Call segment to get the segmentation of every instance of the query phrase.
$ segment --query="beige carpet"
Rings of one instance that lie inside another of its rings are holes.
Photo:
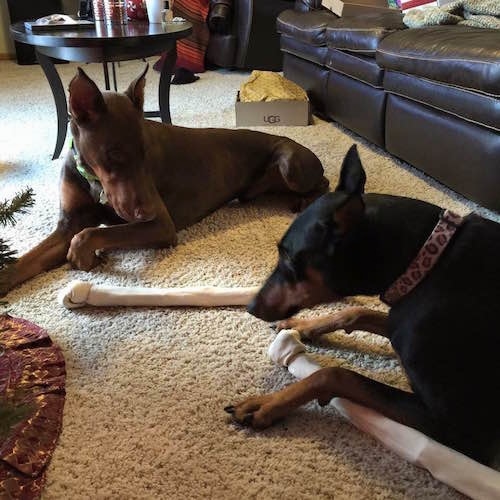
[[[428,473],[408,464],[342,420],[333,409],[311,404],[268,431],[258,433],[229,425],[222,407],[252,393],[277,389],[292,381],[287,372],[271,365],[265,350],[273,337],[267,325],[238,308],[208,309],[91,309],[66,311],[56,303],[57,291],[72,279],[127,285],[175,286],[207,284],[234,286],[259,285],[276,262],[276,243],[294,217],[281,202],[270,199],[251,204],[224,208],[201,223],[181,233],[177,249],[113,252],[105,265],[88,274],[62,267],[27,283],[9,294],[9,313],[29,319],[46,328],[65,353],[68,373],[63,433],[49,469],[45,498],[50,499],[213,499],[349,499],[398,499],[461,498],[458,494],[432,478]],[[24,186],[31,186],[36,194],[36,206],[19,220],[17,227],[3,232],[20,252],[28,249],[53,229],[57,217],[59,161],[50,161],[55,139],[55,112],[50,91],[40,69],[0,61],[0,199],[5,199]],[[268,128],[268,132],[287,135],[311,148],[321,158],[329,178],[335,184],[342,157],[353,142],[357,142],[368,174],[367,190],[419,197],[462,212],[477,208],[338,126],[316,119],[312,127]],[[235,92],[247,73],[207,72],[196,83],[172,88],[172,116],[176,125],[233,127]],[[329,335],[321,346],[311,347],[322,364],[350,366],[379,380],[404,387],[406,381],[386,340],[361,332],[348,337],[338,333]],[[117,73],[122,90],[143,66],[141,62],[122,63]],[[155,108],[158,74],[151,71],[147,88],[147,109]],[[75,65],[58,65],[66,86],[75,72]],[[99,65],[92,65],[87,71],[102,83]],[[367,301],[379,308],[377,300]]]

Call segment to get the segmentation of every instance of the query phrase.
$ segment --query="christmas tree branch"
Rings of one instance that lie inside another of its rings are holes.
[[[16,253],[13,249],[12,251],[9,246],[4,240],[0,238],[0,270],[1,270],[9,264],[13,262],[16,258],[14,257]]]
[[[33,190],[28,188],[17,194],[10,200],[5,200],[0,203],[0,225],[4,226],[8,224],[15,225],[15,215],[26,213],[28,208],[34,205]]]

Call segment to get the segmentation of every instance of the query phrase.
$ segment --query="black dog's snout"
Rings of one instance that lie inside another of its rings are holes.
[[[283,315],[278,311],[271,307],[258,295],[248,304],[247,308],[247,312],[255,317],[267,322],[276,320],[283,319]]]
[[[269,321],[268,317],[270,313],[265,306],[264,302],[259,298],[259,294],[247,305],[247,312],[255,317],[256,317],[265,321]]]
[[[252,315],[258,317],[258,315],[256,314],[258,306],[257,305],[257,298],[254,298],[247,306],[247,312]]]

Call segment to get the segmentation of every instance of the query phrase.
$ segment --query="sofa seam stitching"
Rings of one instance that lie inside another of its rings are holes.
[[[377,53],[378,52],[392,56],[395,56],[403,58],[414,59],[425,61],[434,61],[443,62],[454,61],[467,62],[479,64],[487,64],[497,66],[498,62],[481,61],[468,59],[448,58],[439,58],[419,57],[407,55],[401,55],[400,53],[396,53],[385,51],[381,49],[377,49]]]

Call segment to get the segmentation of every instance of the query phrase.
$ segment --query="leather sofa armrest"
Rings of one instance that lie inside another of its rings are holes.
[[[322,0],[295,0],[295,4],[294,8],[296,11],[305,12],[316,10],[320,9],[322,4]]]
[[[255,0],[238,0],[235,5],[236,9],[235,13],[236,19],[236,30],[238,41],[235,58],[235,67],[243,67],[245,58],[247,51],[250,38],[253,15],[253,5]]]
[[[207,17],[207,22],[210,32],[225,35],[229,34],[231,32],[233,11],[233,0],[211,0],[209,13]]]

